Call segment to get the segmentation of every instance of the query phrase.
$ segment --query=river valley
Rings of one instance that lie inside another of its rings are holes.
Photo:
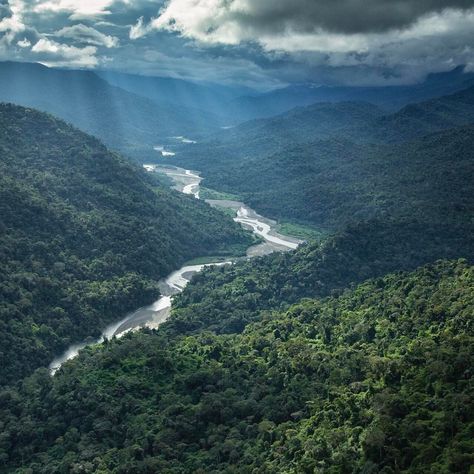
[[[130,331],[145,327],[156,328],[169,317],[172,303],[172,296],[182,291],[194,275],[207,266],[231,264],[231,260],[227,262],[218,261],[204,264],[186,265],[173,272],[166,278],[159,282],[161,297],[151,305],[140,308],[106,327],[99,338],[94,339],[90,337],[81,343],[73,344],[62,354],[53,360],[49,366],[51,373],[55,373],[64,362],[77,356],[80,350],[90,345],[101,343],[106,339],[114,337],[120,337]],[[208,204],[214,207],[225,209],[231,209],[235,215],[234,220],[261,238],[261,242],[248,248],[246,254],[247,258],[296,249],[302,241],[289,236],[282,235],[275,230],[277,223],[260,215],[240,201],[225,200],[205,200]],[[164,174],[172,180],[175,189],[185,194],[191,195],[200,200],[200,184],[203,178],[193,171],[175,167],[151,165],[143,165],[148,172]]]

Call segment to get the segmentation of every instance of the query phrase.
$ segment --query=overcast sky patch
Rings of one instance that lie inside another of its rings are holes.
[[[248,0],[81,0],[0,0],[0,58],[37,62],[64,67],[103,68],[153,75],[167,75],[201,80],[239,83],[264,88],[280,86],[293,82],[310,82],[318,84],[334,84],[355,83],[359,85],[405,83],[421,80],[428,73],[448,70],[462,64],[474,69],[474,0]]]

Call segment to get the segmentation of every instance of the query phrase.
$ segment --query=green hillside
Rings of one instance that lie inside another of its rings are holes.
[[[474,460],[472,438],[474,426],[472,393],[474,284],[474,268],[462,261],[437,263],[408,274],[399,273],[373,280],[341,295],[324,300],[308,300],[247,327],[241,335],[219,336],[209,332],[168,340],[160,332],[131,335],[100,348],[88,350],[53,378],[40,370],[17,390],[0,392],[3,429],[1,457],[6,470],[22,466],[17,472],[174,473],[313,473],[467,473]]]
[[[467,258],[470,263],[474,262],[473,224],[468,225],[436,224],[428,225],[412,219],[401,220],[371,221],[351,226],[320,243],[310,243],[289,254],[273,255],[227,267],[209,269],[195,277],[190,285],[174,300],[173,317],[164,325],[171,336],[179,334],[195,334],[208,329],[220,334],[240,332],[251,322],[259,320],[270,311],[284,309],[303,298],[318,298],[338,293],[348,287],[373,277],[381,277],[390,272],[405,270],[413,270],[419,266],[444,258],[452,259]]]
[[[350,223],[377,217],[392,216],[414,216],[426,222],[459,219],[463,220],[474,211],[472,184],[474,177],[474,128],[470,126],[436,133],[408,143],[387,145],[362,145],[343,139],[333,139],[314,142],[287,149],[267,157],[257,154],[244,162],[219,161],[204,172],[205,186],[228,192],[238,192],[242,199],[264,215],[279,219],[290,219],[307,223],[326,229],[339,229]]]
[[[222,165],[216,174],[211,173],[205,184],[229,192],[237,190],[244,200],[264,214],[276,218],[290,218],[328,229],[342,228],[350,222],[357,222],[375,217],[396,216],[411,216],[427,222],[467,219],[474,214],[474,203],[472,189],[474,178],[474,127],[470,126],[429,135],[415,141],[397,145],[358,145],[348,141],[335,139],[313,143],[286,150],[266,158],[254,157],[242,168],[237,171],[231,166]]]
[[[472,182],[474,178],[474,128],[474,87],[449,96],[407,106],[395,114],[384,115],[374,105],[358,103],[320,104],[294,110],[278,117],[250,122],[216,136],[213,140],[194,145],[191,152],[184,149],[172,160],[179,165],[201,171],[205,179],[204,186],[224,192],[237,194],[259,212],[269,217],[312,225],[325,230],[341,229],[349,223],[382,216],[417,215],[422,208],[425,220],[444,218],[458,212],[472,213]]]
[[[8,62],[0,62],[0,101],[10,102],[50,113],[99,138],[110,148],[123,152],[135,159],[143,160],[159,154],[153,151],[153,147],[160,144],[164,139],[177,135],[195,135],[219,130],[220,120],[212,114],[183,104],[172,103],[173,96],[168,94],[171,102],[158,102],[112,85],[92,71],[49,68],[39,64]]]
[[[203,203],[156,186],[149,176],[119,156],[108,151],[99,141],[45,114],[12,105],[0,105],[0,384],[17,379],[39,366],[47,365],[56,354],[70,343],[90,335],[95,336],[106,323],[119,318],[129,311],[152,301],[159,294],[155,282],[192,257],[243,250],[252,241],[237,225]]]

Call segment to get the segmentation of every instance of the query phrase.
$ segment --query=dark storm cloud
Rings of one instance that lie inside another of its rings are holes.
[[[466,9],[474,6],[474,0],[260,0],[246,3],[247,8],[242,11],[237,8],[234,12],[235,20],[251,28],[259,28],[266,32],[282,32],[288,30],[307,33],[312,32],[319,28],[332,32],[351,34],[360,33],[380,32],[396,28],[402,28],[410,25],[421,16],[434,12],[439,12],[447,8]],[[240,2],[234,0],[230,2],[221,2],[230,8]]]
[[[260,88],[280,86],[294,82],[311,82],[319,84],[372,84],[405,83],[421,80],[427,73],[448,70],[462,63],[474,71],[474,0],[418,0],[89,0],[81,2],[73,0],[0,0],[0,59],[7,59],[42,62],[52,66],[102,68],[153,75],[161,75],[228,83],[239,83]]]

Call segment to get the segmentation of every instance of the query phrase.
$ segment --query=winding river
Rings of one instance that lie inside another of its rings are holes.
[[[130,331],[145,327],[156,328],[169,317],[173,295],[182,291],[189,282],[194,274],[211,265],[222,265],[232,263],[231,261],[196,265],[186,265],[173,272],[166,278],[159,282],[161,297],[152,305],[140,308],[106,327],[98,339],[89,338],[82,342],[72,345],[62,354],[53,360],[49,367],[52,374],[56,372],[64,362],[77,356],[80,350],[89,345],[100,343],[115,336],[120,337]],[[275,231],[276,222],[261,216],[242,202],[229,200],[206,200],[213,207],[233,209],[235,213],[234,220],[263,239],[261,243],[251,246],[247,251],[247,258],[268,254],[277,251],[287,251],[297,248],[301,241],[291,237],[282,235]],[[173,181],[175,189],[199,199],[200,184],[202,179],[198,174],[190,170],[175,167],[151,165],[143,165],[147,171],[165,174]]]

